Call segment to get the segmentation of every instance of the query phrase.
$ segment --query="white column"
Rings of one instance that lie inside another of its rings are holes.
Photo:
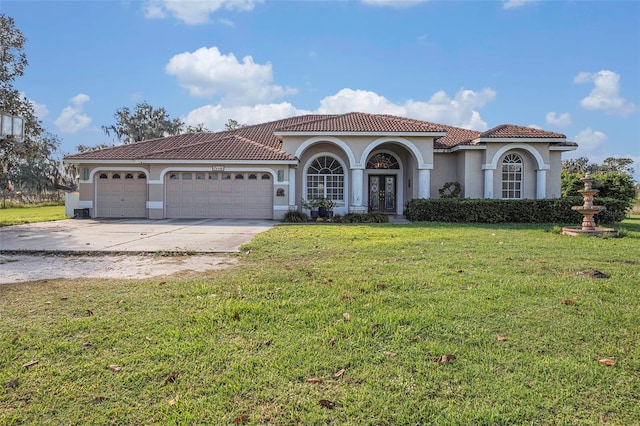
[[[363,205],[363,186],[364,173],[363,169],[351,169],[352,174],[351,187],[352,189],[351,204],[349,207],[349,212],[362,212],[366,211]]]
[[[494,176],[494,170],[492,169],[488,169],[488,168],[484,170],[484,198],[487,199],[491,199],[493,198]]]
[[[418,198],[430,198],[430,169],[418,169]]]
[[[297,199],[295,191],[296,185],[296,171],[294,168],[290,168],[289,171],[289,209],[295,209],[295,207],[297,203]]]
[[[546,198],[546,174],[547,176],[546,170],[540,169],[536,171],[536,199],[542,199]]]

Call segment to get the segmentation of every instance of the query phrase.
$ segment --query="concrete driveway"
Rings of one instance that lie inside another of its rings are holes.
[[[145,219],[114,219],[110,220],[90,219],[69,219],[67,220],[20,225],[0,228],[0,252],[93,252],[114,253],[123,252],[140,253],[173,252],[224,253],[238,252],[238,247],[252,240],[256,235],[273,227],[278,222],[265,220],[201,219],[192,220],[180,219],[151,220]]]

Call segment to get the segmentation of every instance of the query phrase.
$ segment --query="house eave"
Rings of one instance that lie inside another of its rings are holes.
[[[329,131],[323,132],[309,132],[311,131],[300,132],[276,131],[273,135],[279,138],[286,136],[369,136],[392,137],[434,137],[434,138],[446,136],[446,132],[343,132],[333,132]]]
[[[575,146],[550,146],[549,149],[551,151],[559,151],[563,152],[574,151],[579,147]]]
[[[84,159],[63,160],[64,163],[69,164],[111,164],[115,165],[130,164],[212,164],[218,165],[225,164],[236,164],[259,165],[263,165],[267,164],[272,165],[298,165],[298,159],[292,160],[203,160],[184,160],[168,159],[164,160],[160,159],[141,159],[112,160]]]
[[[478,138],[471,141],[475,144],[480,143],[513,143],[517,142],[526,143],[561,143],[566,142],[566,138]]]

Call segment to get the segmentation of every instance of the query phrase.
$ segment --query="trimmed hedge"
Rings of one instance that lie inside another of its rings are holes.
[[[414,199],[409,202],[404,214],[411,221],[425,221],[463,223],[546,223],[581,224],[583,216],[579,213],[571,209],[572,206],[583,205],[583,197],[564,197],[566,198],[536,200],[532,199],[518,200],[464,199]],[[596,223],[616,223],[621,221],[626,217],[627,201],[609,198],[595,198],[594,205],[601,205],[607,208],[594,216]]]
[[[350,213],[343,216],[339,219],[339,223],[385,223],[389,222],[388,215],[383,213],[370,212],[368,213]]]

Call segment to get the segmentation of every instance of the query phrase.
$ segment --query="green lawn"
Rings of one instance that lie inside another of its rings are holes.
[[[23,207],[0,209],[0,227],[28,223],[50,221],[65,219],[65,206],[45,206],[43,207]]]
[[[550,226],[414,224],[410,225],[277,226],[243,247],[240,267],[203,274],[196,279],[102,280],[51,280],[35,284],[1,285],[0,295],[0,424],[413,424],[606,424],[623,425],[638,424],[640,385],[640,216],[621,223],[624,238],[606,239],[561,236]],[[612,367],[598,362],[604,358],[616,361]],[[39,362],[31,367],[22,367],[33,359]],[[597,270],[610,278],[595,278]]]

